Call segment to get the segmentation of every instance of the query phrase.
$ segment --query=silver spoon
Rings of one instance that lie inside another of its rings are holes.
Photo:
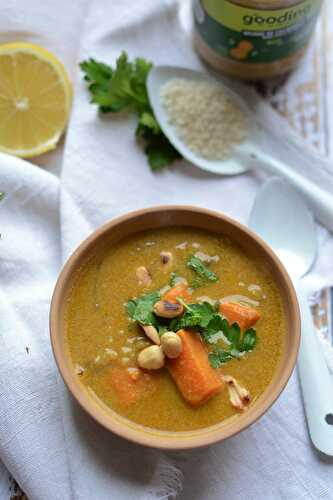
[[[312,215],[299,196],[288,184],[276,178],[272,178],[264,184],[257,196],[249,220],[249,226],[261,236],[273,249],[280,258],[290,275],[298,297],[301,316],[302,328],[300,348],[298,359],[298,368],[310,436],[315,447],[320,451],[328,455],[333,455],[333,385],[318,337],[315,332],[310,309],[299,279],[308,273],[316,258],[317,246],[315,228]]]
[[[240,96],[225,85],[208,74],[191,70],[186,68],[167,66],[156,66],[149,73],[147,84],[149,98],[156,117],[164,133],[177,150],[189,161],[204,170],[223,175],[233,175],[241,173],[249,169],[259,168],[269,173],[286,179],[305,199],[315,215],[317,220],[333,232],[333,196],[285,164],[262,151],[259,146],[264,133],[256,123],[255,115]],[[233,156],[227,159],[217,161],[209,160],[194,153],[180,138],[177,131],[170,121],[161,99],[161,88],[170,80],[175,78],[188,80],[218,82],[223,88],[238,104],[251,121],[251,130],[248,139],[234,149]]]

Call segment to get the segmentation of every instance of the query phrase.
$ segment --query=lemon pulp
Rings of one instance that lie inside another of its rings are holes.
[[[72,92],[70,81],[63,65],[55,56],[42,47],[29,43],[12,43],[0,45],[0,151],[22,157],[32,157],[53,149],[56,145],[66,126],[71,108]]]

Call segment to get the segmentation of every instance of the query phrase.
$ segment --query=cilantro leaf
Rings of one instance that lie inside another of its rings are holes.
[[[169,285],[172,287],[176,286],[178,284],[182,283],[186,283],[186,282],[185,278],[181,276],[175,272],[171,272],[169,281]]]
[[[234,357],[230,351],[223,350],[222,348],[215,348],[214,351],[210,352],[208,356],[209,360],[210,363],[213,368],[219,368],[224,364],[229,361],[233,359]]]
[[[212,366],[219,366],[232,359],[241,357],[242,353],[252,351],[256,345],[257,337],[254,329],[247,330],[242,337],[239,325],[236,323],[229,325],[228,321],[219,314],[215,312],[206,326],[199,328],[200,335],[205,343],[213,345],[222,340],[223,341],[228,343],[228,348],[223,349],[219,346],[214,348],[213,352],[208,355]]]
[[[172,272],[170,276],[169,284],[172,288],[173,287],[176,285],[176,281],[178,277],[177,273],[176,272]]]
[[[223,336],[226,337],[225,332],[228,327],[228,325],[225,319],[223,319],[221,315],[217,313],[212,315],[210,320],[205,329],[202,331],[201,336],[205,342],[210,344],[214,344],[218,338],[220,332],[222,332]]]
[[[204,278],[200,276],[196,276],[191,282],[190,284],[191,288],[196,289],[201,287],[205,285],[208,282]]]
[[[177,331],[183,328],[194,328],[201,329],[206,327],[209,323],[214,312],[213,307],[209,303],[205,302],[200,304],[196,303],[188,305],[183,301],[179,299],[179,302],[181,302],[185,308],[185,314],[180,318],[175,318],[171,323],[169,328],[173,331]]]
[[[223,333],[230,343],[229,349],[223,349],[220,347],[215,347],[213,351],[208,354],[210,363],[213,368],[218,368],[228,361],[235,359],[239,359],[242,355],[242,353],[252,351],[256,344],[257,339],[255,329],[250,329],[245,332],[242,338],[239,326],[236,322],[230,326],[225,319],[222,319],[223,325]],[[215,317],[215,324],[210,323],[207,330],[200,333],[205,341],[212,344],[213,335],[217,335],[218,331],[214,334],[214,326],[222,326]]]
[[[156,302],[160,299],[160,294],[157,292],[151,292],[153,293],[143,295],[136,299],[132,299],[128,301],[127,306],[127,310],[128,314],[132,320],[137,321],[145,325],[149,325],[158,326],[158,321],[153,312],[153,307]]]
[[[5,193],[4,192],[0,192],[0,201],[2,201],[4,199],[5,195]]]
[[[143,142],[145,154],[147,155],[148,162],[152,170],[156,171],[172,163],[181,157],[180,153],[175,149],[161,130],[150,104],[147,89],[147,77],[152,67],[152,63],[142,58],[136,58],[133,62],[129,61],[126,52],[122,52],[116,61],[115,68],[93,59],[82,61],[80,67],[84,74],[84,79],[88,84],[88,89],[91,95],[91,102],[98,105],[100,112],[118,112],[129,109],[136,113],[138,117],[138,125],[136,131],[136,137]]]
[[[247,330],[242,336],[240,328],[237,323],[229,324],[227,320],[221,316],[221,314],[216,312],[210,304],[206,302],[200,304],[196,303],[188,305],[180,298],[177,300],[184,305],[185,311],[184,315],[180,318],[176,318],[172,320],[169,326],[170,330],[175,331],[184,328],[193,328],[197,330],[205,343],[213,345],[221,340],[228,343],[228,348],[223,350],[224,361],[241,357],[241,353],[252,351],[256,344],[256,333],[254,329]],[[218,346],[218,350],[222,349]]]
[[[219,278],[218,277],[213,271],[209,270],[207,266],[204,264],[202,260],[194,255],[193,255],[188,258],[188,259],[186,263],[187,267],[191,269],[196,272],[203,281],[203,282],[208,281],[217,282]]]
[[[161,336],[168,331],[169,331],[167,326],[163,324],[161,324],[157,326],[158,332],[160,336]]]
[[[255,330],[251,328],[244,333],[241,344],[241,351],[247,351],[245,352],[251,351],[253,350],[257,342],[257,338]]]
[[[226,328],[225,333],[227,338],[231,344],[233,350],[239,350],[240,346],[241,331],[239,325],[236,323],[231,324],[233,325],[228,325],[228,328]]]

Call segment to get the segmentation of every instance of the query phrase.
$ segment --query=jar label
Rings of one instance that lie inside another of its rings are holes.
[[[256,63],[272,62],[285,58],[305,46],[311,36],[323,0],[304,0],[289,8],[266,10],[243,7],[235,4],[229,0],[194,0],[194,15],[196,27],[201,36],[208,46],[221,56],[241,62]]]

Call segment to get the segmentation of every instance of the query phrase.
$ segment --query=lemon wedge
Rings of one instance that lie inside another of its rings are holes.
[[[72,97],[72,88],[66,70],[62,64],[55,56],[45,49],[37,45],[28,43],[10,43],[0,45],[0,151],[26,158],[36,156],[55,148],[67,124],[70,112]]]

